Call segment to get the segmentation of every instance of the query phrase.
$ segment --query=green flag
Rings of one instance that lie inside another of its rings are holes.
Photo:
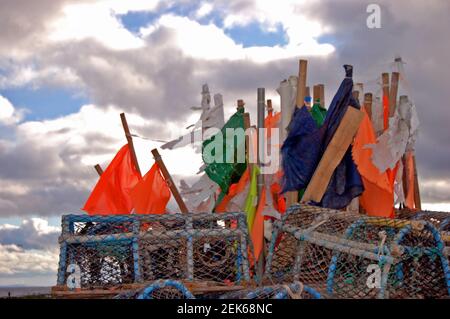
[[[310,112],[318,127],[322,126],[323,123],[325,119],[327,112],[327,110],[320,105],[320,100],[318,99],[316,99],[314,104]]]
[[[244,112],[243,108],[234,113],[220,131],[209,139],[203,142],[202,149],[203,160],[206,165],[205,172],[211,180],[215,182],[220,186],[222,193],[219,199],[223,199],[223,195],[227,193],[230,185],[237,182],[246,169],[245,152]]]

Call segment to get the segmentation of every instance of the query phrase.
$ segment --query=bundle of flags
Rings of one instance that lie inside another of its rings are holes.
[[[348,107],[360,108],[359,104],[352,95],[353,88],[352,67],[347,65],[345,67],[346,75],[331,103],[323,123],[319,128],[320,120],[316,121],[310,111],[304,106],[296,107],[289,128],[288,135],[281,149],[283,174],[283,192],[300,190],[307,187],[318,165],[320,160],[336,131]],[[351,157],[351,145],[335,170],[328,185],[325,193],[320,203],[314,203],[323,207],[339,209],[346,207],[352,200],[363,192],[363,186],[361,177]],[[313,114],[322,113],[316,109]]]
[[[258,195],[257,180],[261,171],[258,165],[249,163],[249,158],[256,158],[257,144],[256,130],[251,130],[245,160],[237,158],[245,142],[233,135],[230,140],[228,134],[237,130],[245,131],[245,110],[241,106],[225,123],[223,113],[223,102],[221,94],[214,95],[214,107],[210,107],[211,97],[207,84],[203,85],[201,107],[192,109],[202,111],[199,120],[189,127],[190,133],[165,144],[161,148],[172,149],[188,145],[195,134],[204,133],[211,127],[220,128],[220,132],[203,136],[201,147],[204,164],[199,171],[200,177],[191,187],[182,179],[180,188],[190,212],[229,212],[242,211],[246,213],[248,228],[253,244],[256,259],[260,257],[264,244],[264,237],[270,239],[271,231],[270,222],[281,217],[287,208],[283,193],[297,190],[301,199],[303,190],[307,187],[324,153],[337,130],[348,108],[360,109],[363,114],[363,119],[351,145],[347,148],[345,154],[334,171],[321,201],[314,204],[330,208],[343,209],[355,198],[360,197],[360,204],[368,215],[375,216],[392,217],[394,212],[394,195],[409,208],[414,208],[414,147],[419,125],[414,103],[402,98],[392,117],[389,117],[389,98],[383,95],[378,112],[381,116],[379,123],[370,119],[368,114],[353,95],[352,66],[345,65],[346,74],[327,111],[317,98],[311,108],[311,97],[306,97],[304,105],[295,108],[283,145],[277,144],[275,148],[282,156],[282,167],[274,174],[265,174],[265,183]],[[130,147],[127,143],[121,148],[100,178],[83,208],[88,214],[163,214],[172,193],[156,161],[143,178],[133,163]],[[271,128],[280,128],[283,114],[269,109],[265,122],[265,142],[270,143]],[[408,189],[394,188],[402,182],[402,173],[406,175]],[[293,93],[290,85],[289,100],[285,103],[291,103]],[[226,157],[233,153],[233,158]]]
[[[170,190],[160,171],[158,164],[155,162],[149,171],[142,178],[141,176],[133,163],[129,145],[125,144],[119,151],[99,179],[84,206],[83,210],[92,215],[127,214],[133,213],[144,214],[163,214],[166,210],[166,206],[170,198]]]

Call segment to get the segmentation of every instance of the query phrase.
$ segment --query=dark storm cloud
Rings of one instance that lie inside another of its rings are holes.
[[[42,249],[55,248],[59,234],[59,230],[55,228],[48,228],[48,225],[45,221],[36,219],[25,219],[20,226],[12,227],[0,226],[0,245],[15,245],[23,249]],[[48,229],[40,229],[43,227]]]
[[[400,55],[406,62],[405,68],[410,87],[403,86],[401,94],[406,94],[413,98],[416,104],[421,123],[421,131],[416,150],[419,174],[423,180],[444,179],[450,180],[450,166],[448,162],[450,155],[450,131],[448,127],[450,112],[448,105],[450,98],[450,91],[445,80],[450,77],[450,68],[446,62],[450,53],[450,43],[442,40],[446,30],[450,30],[450,21],[448,17],[450,6],[449,1],[376,1],[381,7],[382,29],[367,29],[366,24],[367,15],[366,6],[374,1],[323,1],[310,9],[309,13],[312,18],[318,18],[332,27],[332,32],[324,37],[336,46],[336,55],[340,62],[350,61],[355,67],[355,79],[362,81],[371,80],[383,72],[392,71],[386,63],[393,60],[394,55]],[[439,195],[440,200],[450,201],[450,193]],[[430,195],[432,190],[424,193],[425,200],[435,200]]]

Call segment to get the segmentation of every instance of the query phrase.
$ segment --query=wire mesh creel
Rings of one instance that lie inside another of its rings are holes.
[[[252,251],[248,235],[245,215],[241,213],[206,214],[136,215],[93,216],[79,215],[65,215],[62,221],[62,234],[60,238],[60,256],[58,274],[58,286],[64,286],[72,273],[69,265],[75,266],[79,271],[81,289],[87,289],[115,287],[119,285],[150,282],[161,279],[197,281],[216,281],[220,283],[237,283],[250,281],[249,258],[248,254]]]
[[[296,280],[314,289],[326,298],[444,298],[449,295],[450,275],[448,260],[445,255],[445,247],[440,233],[431,223],[421,220],[404,220],[370,217],[301,204],[290,208],[281,221],[275,224],[266,264],[265,282],[281,283]]]

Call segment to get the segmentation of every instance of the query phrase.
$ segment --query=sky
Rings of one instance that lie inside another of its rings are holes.
[[[450,42],[444,40],[446,31],[450,29],[450,2],[443,0],[379,0],[308,0],[260,1],[253,0],[179,1],[141,0],[0,0],[0,285],[55,285],[58,256],[57,238],[60,231],[60,216],[69,213],[78,213],[97,179],[93,165],[99,163],[105,168],[116,152],[126,142],[118,115],[125,111],[132,132],[144,138],[134,138],[142,171],[149,169],[152,161],[150,150],[161,144],[150,139],[169,140],[187,132],[185,128],[199,117],[189,107],[200,105],[202,83],[208,83],[212,94],[220,93],[224,96],[226,118],[234,112],[236,99],[244,99],[252,120],[256,121],[256,88],[264,87],[275,108],[279,110],[278,84],[284,79],[297,74],[299,58],[308,59],[308,85],[325,83],[326,103],[330,102],[344,75],[342,64],[354,65],[354,81],[364,83],[366,92],[379,93],[378,81],[381,73],[392,71],[394,57],[401,56],[405,62],[406,80],[401,82],[400,93],[409,95],[415,102],[422,125],[416,151],[422,199],[425,208],[450,211],[450,132],[448,128],[450,92],[446,79],[450,78]],[[191,147],[174,151],[161,151],[162,156],[175,179],[193,180],[202,160]],[[367,5],[377,3],[381,9],[381,29],[367,28]]]

